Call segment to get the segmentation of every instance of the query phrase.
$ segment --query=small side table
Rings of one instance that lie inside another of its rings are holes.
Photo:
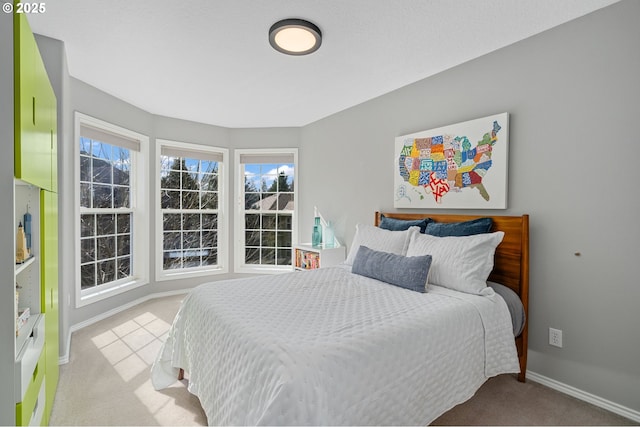
[[[331,247],[327,247],[323,246],[315,247],[310,244],[300,244],[298,245],[294,245],[293,252],[293,264],[295,270],[309,270],[333,266],[344,262],[346,255],[345,246]]]

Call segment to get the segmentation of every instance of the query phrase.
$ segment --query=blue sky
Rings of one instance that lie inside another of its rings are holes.
[[[245,177],[253,182],[256,188],[261,188],[263,178],[265,181],[268,188],[271,185],[277,177],[279,173],[284,172],[289,178],[289,183],[292,182],[294,175],[294,164],[245,164]]]

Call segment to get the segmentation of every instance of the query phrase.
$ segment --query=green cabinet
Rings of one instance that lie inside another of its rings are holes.
[[[40,190],[41,257],[41,313],[45,313],[45,344],[44,348],[46,356],[45,360],[46,378],[45,388],[46,399],[43,425],[48,425],[48,418],[51,412],[53,401],[58,383],[59,373],[58,361],[59,357],[59,345],[58,282],[58,205],[57,194],[50,191]]]
[[[25,14],[14,14],[14,43],[15,93],[14,97],[15,125],[15,153],[14,157],[15,177],[38,187],[51,191],[57,191],[57,172],[55,164],[52,160],[52,153],[55,149],[55,136],[57,131],[56,98],[50,83],[34,37],[29,25]]]
[[[59,376],[58,232],[57,165],[57,101],[34,37],[24,14],[15,14],[13,18],[14,104],[14,149],[13,153],[14,173],[14,201],[14,221],[17,225],[27,204],[32,207],[33,240],[31,264],[16,268],[22,287],[20,298],[31,311],[32,325],[20,327],[15,347],[15,397],[15,425],[26,425],[33,423],[48,425]],[[20,336],[35,337],[25,339]]]

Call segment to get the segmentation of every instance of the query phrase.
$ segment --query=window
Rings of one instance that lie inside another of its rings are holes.
[[[79,239],[76,252],[77,272],[76,306],[82,306],[128,289],[148,283],[148,258],[145,254],[148,249],[148,222],[143,222],[147,214],[144,189],[146,185],[148,138],[139,134],[76,112],[75,132],[77,136],[76,151],[76,214]]]
[[[297,201],[297,187],[295,183],[295,173],[297,162],[297,149],[277,149],[275,150],[235,150],[237,215],[235,221],[236,225],[235,266],[237,272],[277,272],[291,269],[291,252],[293,242],[297,241],[296,211]]]
[[[157,189],[159,207],[156,219],[157,228],[156,277],[160,280],[227,272],[227,231],[224,207],[226,182],[224,162],[229,152],[225,149],[172,141],[158,140],[158,164]]]

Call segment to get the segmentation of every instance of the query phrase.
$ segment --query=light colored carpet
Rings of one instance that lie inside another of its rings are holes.
[[[197,398],[186,391],[186,380],[164,390],[156,392],[150,384],[149,369],[184,296],[180,295],[151,300],[76,332],[72,336],[70,363],[61,366],[59,384],[52,412],[50,425],[175,425],[206,425],[206,418]],[[533,382],[521,384],[508,374],[488,380],[472,399],[454,408],[435,421],[432,425],[637,425],[631,421]]]
[[[531,381],[522,384],[516,380],[515,376],[507,375],[501,375],[490,379],[478,390],[473,398],[449,411],[433,422],[432,425],[491,425],[498,426],[513,425],[530,426],[545,426],[638,425],[632,421],[590,404]]]
[[[206,425],[206,418],[197,398],[186,391],[186,383],[180,383],[161,391],[155,391],[150,382],[150,368],[178,309],[183,295],[149,301],[73,333],[69,363],[60,367],[60,379],[50,421],[50,425],[177,425]]]

